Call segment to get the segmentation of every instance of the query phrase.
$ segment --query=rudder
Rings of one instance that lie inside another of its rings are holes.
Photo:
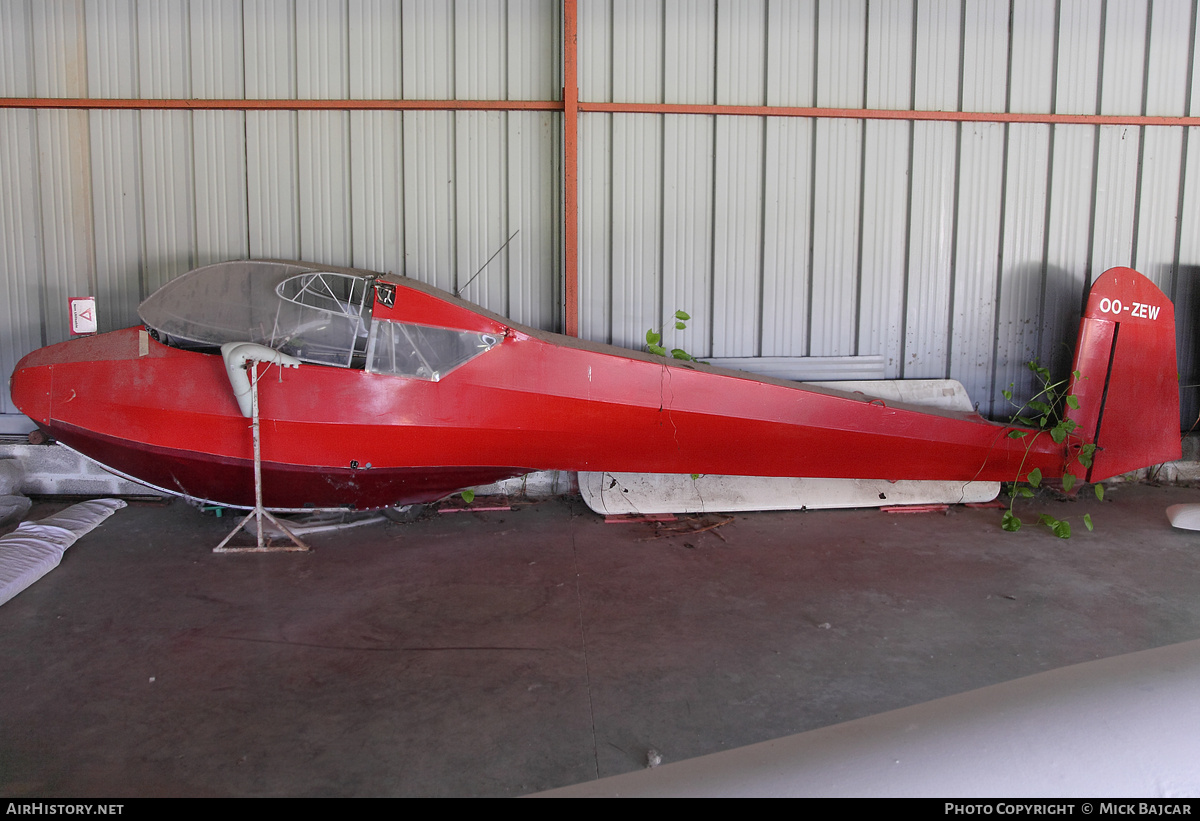
[[[1091,287],[1083,316],[1072,370],[1081,375],[1072,381],[1070,391],[1079,401],[1080,408],[1068,411],[1068,417],[1078,424],[1075,434],[1096,445],[1091,469],[1072,464],[1074,471],[1093,483],[1129,471],[1181,458],[1178,379],[1173,306],[1162,291],[1144,276],[1130,268],[1120,267],[1107,270]]]

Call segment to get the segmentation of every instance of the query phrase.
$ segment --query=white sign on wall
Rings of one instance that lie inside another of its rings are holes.
[[[96,314],[96,302],[94,297],[75,297],[69,299],[69,308],[71,324],[71,334],[78,335],[97,333],[98,328]]]

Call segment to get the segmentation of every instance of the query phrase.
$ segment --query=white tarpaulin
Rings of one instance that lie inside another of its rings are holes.
[[[0,605],[4,604],[59,564],[64,552],[79,538],[92,530],[117,510],[126,506],[125,502],[113,499],[99,499],[76,504],[51,517],[34,522],[22,522],[14,532],[0,538]]]

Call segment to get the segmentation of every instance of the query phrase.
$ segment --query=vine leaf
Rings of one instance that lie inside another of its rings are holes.
[[[1077,459],[1082,466],[1090,468],[1093,464],[1094,454],[1096,447],[1094,443],[1083,444]]]
[[[656,330],[652,328],[645,333],[646,350],[655,355],[666,357],[668,353],[668,349],[664,343],[662,329]],[[691,319],[690,315],[682,310],[675,310],[674,315],[674,329],[684,331],[687,327],[686,321]],[[695,361],[694,357],[681,348],[672,348],[669,355],[677,360],[688,361]]]
[[[1085,468],[1092,468],[1096,444],[1083,442],[1078,433],[1079,422],[1066,416],[1066,412],[1080,409],[1081,401],[1071,390],[1083,377],[1079,371],[1073,371],[1071,380],[1052,381],[1050,369],[1033,360],[1025,364],[1038,383],[1032,396],[1022,406],[1013,401],[1015,382],[1000,392],[1016,409],[1010,424],[1021,426],[1005,431],[1008,439],[1024,439],[1025,452],[1009,490],[1010,501],[1002,522],[1002,528],[1010,532],[1019,529],[1020,521],[1012,511],[1017,499],[1034,497],[1033,489],[1041,486],[1045,478],[1039,468],[1028,471],[1023,483],[1019,477],[1041,433],[1046,432],[1057,446],[1066,444],[1062,454],[1066,463],[1062,475],[1062,489],[1070,494],[1079,482],[1079,477],[1065,469],[1077,462]],[[1047,527],[1059,538],[1071,538],[1071,524],[1048,514],[1042,514],[1037,521]],[[1092,531],[1091,516],[1084,516],[1084,525]],[[1103,490],[1096,486],[1097,499],[1103,499]]]
[[[1069,523],[1064,520],[1060,520],[1048,514],[1042,514],[1039,518],[1039,522],[1045,525],[1053,532],[1055,536],[1061,539],[1066,539],[1070,538],[1071,530]]]

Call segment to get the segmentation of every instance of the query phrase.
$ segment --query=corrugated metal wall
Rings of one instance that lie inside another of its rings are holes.
[[[1012,381],[1027,390],[1029,358],[1066,366],[1085,283],[1113,265],[1132,265],[1156,280],[1178,303],[1182,375],[1188,384],[1200,381],[1192,331],[1200,309],[1200,156],[1195,127],[1012,124],[587,112],[580,115],[579,289],[581,335],[635,348],[678,307],[695,318],[672,342],[702,357],[883,355],[893,377],[950,376],[962,380],[985,413],[1005,413],[998,393]],[[561,329],[562,114],[544,111],[83,111],[0,108],[0,372],[8,373],[23,352],[66,337],[66,297],[91,293],[100,297],[102,329],[133,324],[137,302],[160,284],[195,265],[236,257],[289,257],[403,273],[452,289],[466,281],[515,230],[520,233],[463,295],[524,323]],[[1194,0],[579,0],[579,83],[581,101],[1185,116],[1200,114]],[[0,97],[560,100],[562,12],[558,0],[6,0],[0,4]],[[1200,410],[1189,387],[1184,410],[1189,421]],[[4,391],[0,412],[14,412]]]
[[[1192,284],[1200,273],[1200,188],[1195,127],[928,122],[591,112],[581,124],[581,325],[586,336],[632,346],[679,307],[696,318],[676,342],[700,357],[884,355],[892,378],[951,377],[961,380],[985,413],[1006,414],[1000,391],[1015,381],[1020,395],[1032,386],[1025,363],[1034,358],[1067,370],[1085,285],[1109,267],[1128,264],[1146,273],[1178,301],[1184,381],[1199,382],[1191,330],[1198,318]],[[582,101],[726,104],[950,111],[1196,116],[1196,0],[1012,0],[1006,3],[947,0],[662,0],[592,0],[580,6],[580,80]],[[1189,388],[1185,415],[1200,410]]]
[[[541,111],[236,111],[36,110],[0,108],[0,372],[8,374],[24,352],[67,337],[66,297],[97,294],[102,331],[137,323],[136,305],[159,285],[193,267],[230,258],[283,257],[402,273],[451,289],[463,284],[515,232],[520,232],[463,295],[528,325],[561,326],[561,114]],[[337,0],[4,0],[0,5],[0,97],[561,100],[561,18],[558,0],[427,1]],[[14,413],[7,391],[1,392],[0,413]]]

